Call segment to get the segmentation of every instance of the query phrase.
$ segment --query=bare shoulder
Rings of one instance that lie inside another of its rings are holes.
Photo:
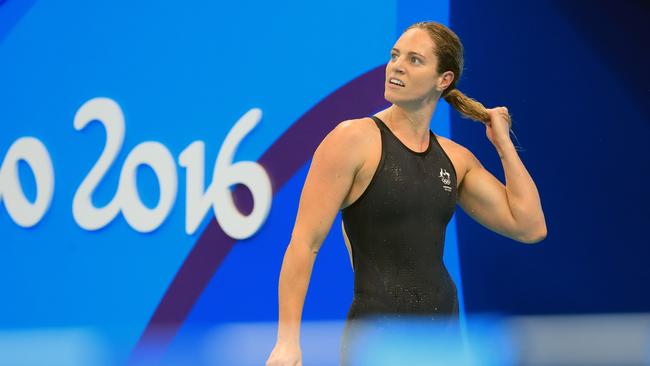
[[[357,119],[351,119],[340,122],[331,132],[339,135],[344,139],[349,140],[352,142],[362,143],[366,142],[374,134],[372,133],[378,134],[379,130],[373,121],[369,118],[361,118]]]
[[[468,149],[460,144],[448,138],[436,134],[438,141],[449,157],[451,159],[458,176],[458,181],[461,182],[464,176],[473,166],[480,165],[480,163],[473,153]]]
[[[373,123],[369,123],[367,118],[355,119],[345,120],[337,124],[324,138],[314,153],[315,157],[318,155],[337,164],[344,164],[349,168],[353,168],[355,172],[363,165],[368,154],[369,147],[372,146],[374,135],[379,136],[378,128]]]
[[[345,150],[347,153],[354,154],[361,158],[367,155],[369,149],[380,140],[380,133],[378,128],[370,118],[360,118],[358,119],[351,119],[342,121],[330,132],[326,138],[332,140],[332,145],[339,149]]]

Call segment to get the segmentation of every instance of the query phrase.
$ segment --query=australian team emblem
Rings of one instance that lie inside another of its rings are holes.
[[[443,188],[448,192],[451,192],[452,188],[450,185],[451,183],[450,173],[445,170],[446,169],[441,168],[439,175],[443,184],[444,184]]]

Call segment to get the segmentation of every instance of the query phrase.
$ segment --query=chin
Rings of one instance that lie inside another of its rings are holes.
[[[391,103],[397,105],[401,105],[406,104],[410,101],[408,100],[403,98],[399,98],[395,96],[395,94],[388,90],[385,90],[384,95],[385,100]]]
[[[384,94],[384,98],[389,102],[395,104],[397,103],[399,98],[396,98],[395,94],[390,91],[391,90],[385,89]]]
[[[397,106],[402,107],[407,109],[418,108],[426,103],[426,96],[414,97],[410,94],[410,98],[402,95],[397,95],[393,92],[385,89],[384,96],[385,100]]]

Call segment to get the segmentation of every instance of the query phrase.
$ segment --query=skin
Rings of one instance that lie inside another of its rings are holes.
[[[279,283],[279,322],[277,342],[267,361],[267,366],[302,365],[299,341],[302,309],[315,258],[338,212],[356,201],[366,189],[377,168],[381,154],[380,131],[370,118],[342,121],[323,140],[315,152],[302,192],[295,224],[284,258]],[[502,161],[506,180],[506,186],[487,171],[470,151],[452,140],[435,135],[450,159],[457,173],[459,204],[472,218],[491,230],[522,243],[537,243],[546,236],[546,226],[538,193],[534,183],[518,156],[509,136],[510,120],[505,106],[488,109],[490,121],[485,123],[486,137],[494,146]],[[399,38],[391,52],[391,58],[386,68],[385,99],[392,103],[390,107],[376,114],[407,147],[414,151],[424,151],[429,143],[430,121],[442,93],[454,80],[454,72],[448,71],[438,74],[434,43],[425,30],[411,29]],[[404,81],[405,87],[394,86],[388,82],[392,76]],[[350,252],[349,241],[344,231],[344,239]]]

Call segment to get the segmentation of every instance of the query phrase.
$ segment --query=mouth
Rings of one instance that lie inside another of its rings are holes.
[[[399,79],[393,77],[388,79],[388,84],[394,85],[400,87],[405,87],[405,85],[403,81]]]

